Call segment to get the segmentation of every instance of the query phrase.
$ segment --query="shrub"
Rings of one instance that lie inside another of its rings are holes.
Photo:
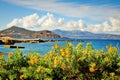
[[[84,48],[83,49],[83,44],[79,44],[75,47],[74,45],[69,42],[67,42],[64,46],[60,47],[56,42],[54,46],[53,45],[51,51],[46,54],[43,56],[41,56],[37,53],[28,53],[27,55],[23,55],[21,51],[19,50],[18,50],[15,52],[11,52],[8,54],[8,58],[6,61],[5,56],[1,55],[0,58],[0,80],[4,80],[8,79],[9,80],[27,80],[31,79],[38,80],[79,80],[115,80],[113,79],[118,80],[120,76],[120,56],[118,53],[118,48],[114,47],[112,47],[112,45],[106,47],[107,49],[106,53],[104,50],[96,50],[93,48],[91,43],[87,43],[86,47]]]

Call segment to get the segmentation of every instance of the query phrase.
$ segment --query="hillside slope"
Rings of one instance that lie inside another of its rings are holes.
[[[17,38],[27,38],[25,39],[32,38],[58,38],[62,37],[58,35],[51,31],[46,30],[40,31],[32,31],[22,28],[14,26],[10,27],[10,28],[0,31],[0,36],[8,37]]]

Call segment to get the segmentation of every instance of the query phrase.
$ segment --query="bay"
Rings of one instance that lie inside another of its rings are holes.
[[[51,50],[51,46],[55,45],[54,44],[54,42],[47,42],[43,43],[17,43],[13,45],[26,47],[23,49],[19,49],[22,50],[23,54],[26,54],[30,52],[32,53],[36,52],[40,54],[41,55],[43,55],[47,53]],[[118,47],[119,49],[119,55],[120,53],[120,40],[103,40],[97,39],[99,40],[95,39],[97,40],[93,39],[86,39],[88,40],[84,40],[84,42],[78,42],[81,40],[76,41],[72,40],[71,43],[74,44],[75,47],[78,43],[83,43],[84,47],[85,47],[88,42],[91,42],[93,44],[93,48],[99,50],[100,49],[104,49],[106,52],[106,46],[112,44],[112,46]],[[6,54],[10,52],[12,52],[16,51],[16,49],[6,48],[4,48],[4,45],[0,45],[0,52],[2,52]],[[59,46],[62,46],[66,44],[66,41],[62,41],[58,42]]]

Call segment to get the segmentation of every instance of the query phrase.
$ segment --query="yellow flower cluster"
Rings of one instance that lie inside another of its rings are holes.
[[[96,68],[96,64],[94,63],[92,63],[90,68],[89,69],[89,70],[92,74],[92,72],[96,72],[94,71],[98,68]]]
[[[108,51],[108,53],[115,53],[119,50],[115,47],[109,46],[106,46],[106,47]]]
[[[37,73],[41,72],[45,70],[45,68],[41,66],[38,66],[37,70],[36,68],[36,73]]]
[[[71,53],[69,48],[64,49],[62,48],[61,47],[60,52],[61,56],[64,57],[68,57],[70,54]]]
[[[30,60],[28,62],[32,64],[32,65],[36,64],[39,59],[36,53],[36,56],[35,54],[31,54],[30,52],[29,56]]]
[[[51,51],[49,53],[51,58],[53,56],[53,52]]]
[[[54,67],[57,67],[60,61],[59,60],[57,56],[54,58]]]

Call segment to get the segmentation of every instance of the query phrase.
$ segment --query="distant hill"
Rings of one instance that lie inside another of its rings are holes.
[[[9,28],[4,30],[0,31],[0,36],[6,37],[19,38],[23,38],[27,39],[32,38],[58,38],[62,37],[58,35],[51,31],[46,30],[40,31],[32,31],[22,28],[15,26],[13,26]]]
[[[53,32],[60,35],[61,36],[72,38],[85,39],[119,39],[120,41],[120,35],[108,34],[97,34],[86,31],[81,31],[77,30],[71,31],[67,31],[56,29],[57,30],[53,30]]]

